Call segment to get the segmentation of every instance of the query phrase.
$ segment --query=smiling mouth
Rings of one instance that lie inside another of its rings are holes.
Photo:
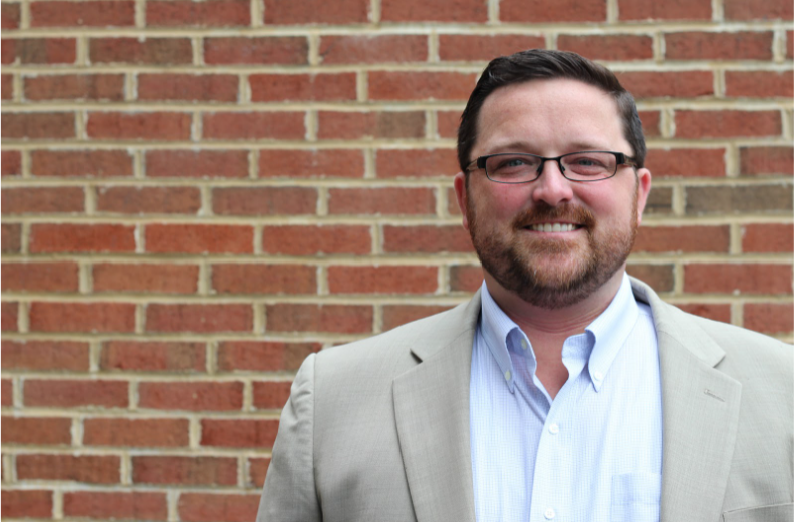
[[[532,224],[524,228],[539,232],[568,232],[576,230],[583,226],[570,223],[540,223],[538,224]]]

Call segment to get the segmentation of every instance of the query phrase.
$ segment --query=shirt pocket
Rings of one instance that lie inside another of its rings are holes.
[[[661,474],[640,472],[615,475],[612,477],[611,492],[611,522],[658,522],[660,518]]]

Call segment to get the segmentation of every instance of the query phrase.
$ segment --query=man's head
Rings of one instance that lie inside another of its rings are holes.
[[[568,307],[612,286],[608,281],[619,281],[635,236],[650,187],[650,174],[645,168],[635,169],[639,155],[646,151],[633,100],[609,71],[573,54],[544,51],[531,51],[492,61],[491,65],[523,56],[523,65],[513,63],[506,78],[491,78],[491,66],[482,77],[466,109],[460,131],[460,161],[465,170],[456,176],[455,186],[464,221],[482,263],[491,293],[506,291],[535,306],[551,309]],[[593,156],[577,155],[558,161],[551,159],[541,162],[530,155],[553,158],[580,151],[611,151],[608,178],[581,182],[581,171],[594,168]],[[522,183],[507,183],[499,169],[528,169],[522,156],[503,163],[508,153],[520,153],[536,165],[531,177],[525,177]],[[476,157],[502,154],[502,162],[490,161],[475,167]],[[589,81],[573,77],[581,70],[590,71]],[[543,61],[544,74],[527,64]],[[560,61],[572,65],[554,67]],[[630,131],[637,146],[629,140]],[[552,74],[565,69],[567,74]]]

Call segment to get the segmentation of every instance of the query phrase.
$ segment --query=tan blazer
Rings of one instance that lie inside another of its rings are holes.
[[[347,521],[475,521],[469,429],[469,380],[473,337],[481,306],[479,291],[469,303],[372,338],[311,355],[300,368],[282,415],[258,514],[257,521]],[[645,284],[632,279],[635,297],[652,307],[659,343],[663,405],[663,467],[661,506],[661,522],[734,521],[787,521],[793,518],[793,347],[752,332],[689,315],[663,302]]]

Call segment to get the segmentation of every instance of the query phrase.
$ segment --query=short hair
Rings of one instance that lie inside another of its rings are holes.
[[[634,158],[638,167],[643,167],[646,155],[646,146],[641,123],[633,97],[620,83],[614,74],[604,66],[595,63],[573,52],[537,49],[531,49],[506,56],[495,58],[486,67],[472,92],[462,115],[458,133],[458,160],[463,173],[471,162],[470,155],[477,138],[477,123],[480,111],[485,100],[492,92],[501,87],[533,80],[563,78],[576,80],[596,87],[614,98],[623,124],[624,136],[633,149]]]

